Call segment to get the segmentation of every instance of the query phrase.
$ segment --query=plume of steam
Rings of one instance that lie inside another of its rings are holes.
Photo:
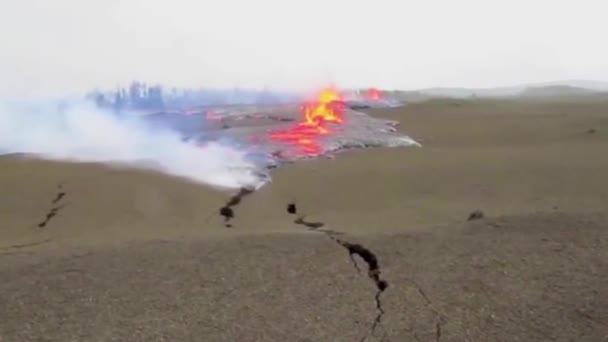
[[[158,127],[153,128],[138,117],[130,116],[119,116],[101,110],[86,102],[80,101],[61,104],[46,102],[0,102],[0,153],[23,153],[34,154],[41,158],[77,162],[89,162],[116,163],[129,166],[156,170],[169,174],[224,189],[249,188],[258,188],[267,180],[257,172],[257,166],[246,158],[245,153],[234,148],[216,143],[208,143],[203,147],[184,142],[176,132]]]

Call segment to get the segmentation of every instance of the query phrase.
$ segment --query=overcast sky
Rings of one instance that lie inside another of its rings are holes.
[[[259,87],[311,87],[332,81],[341,86],[371,86],[408,89],[437,86],[489,87],[519,83],[573,79],[608,80],[608,47],[606,43],[608,2],[600,0],[443,0],[305,0],[0,0],[0,96],[35,95],[84,90],[93,87],[112,87],[137,79],[180,86]]]

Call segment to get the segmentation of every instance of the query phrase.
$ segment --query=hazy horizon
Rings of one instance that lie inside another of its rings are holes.
[[[92,0],[87,2],[74,0],[23,0],[19,2],[5,2],[0,5],[0,39],[3,43],[0,59],[0,97],[50,95],[79,92],[95,88],[113,88],[136,79],[180,87],[259,88],[304,90],[330,83],[345,87],[374,87],[406,90],[437,87],[487,88],[563,80],[608,81],[608,48],[601,43],[600,34],[608,30],[608,24],[602,17],[608,6],[600,1],[511,1],[507,3],[496,1],[463,0],[456,3],[435,1],[421,2],[388,0],[323,2],[316,0],[287,3],[279,0],[203,2],[191,0]]]

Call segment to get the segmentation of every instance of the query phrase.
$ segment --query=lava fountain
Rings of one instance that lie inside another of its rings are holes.
[[[317,96],[317,100],[303,104],[301,108],[304,120],[285,130],[270,132],[269,137],[271,140],[288,144],[296,147],[297,153],[303,156],[314,156],[322,154],[323,150],[320,144],[317,140],[321,137],[332,133],[331,125],[341,125],[344,121],[344,116],[345,104],[339,92],[332,88],[325,88]]]
[[[381,99],[381,95],[379,90],[375,88],[369,88],[367,92],[367,99],[369,100],[376,101]]]

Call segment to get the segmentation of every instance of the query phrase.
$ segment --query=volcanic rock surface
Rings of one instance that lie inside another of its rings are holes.
[[[253,160],[259,161],[261,167],[272,167],[282,163],[324,156],[331,156],[335,153],[354,148],[377,147],[397,147],[420,146],[420,144],[408,136],[397,131],[398,121],[387,120],[370,116],[362,112],[346,108],[341,110],[342,122],[327,122],[322,125],[302,126],[302,112],[298,105],[278,105],[276,106],[237,106],[218,108],[208,108],[189,115],[181,113],[160,113],[148,116],[147,120],[156,125],[163,125],[179,131],[186,140],[202,144],[211,141],[218,141],[246,148]],[[319,126],[323,127],[326,131],[316,131]]]

